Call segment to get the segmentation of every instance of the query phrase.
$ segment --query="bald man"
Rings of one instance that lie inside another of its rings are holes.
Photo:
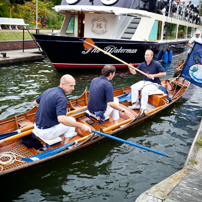
[[[34,128],[38,135],[45,139],[52,139],[61,135],[64,134],[64,139],[63,144],[67,144],[72,137],[76,135],[75,129],[78,128],[86,132],[91,132],[90,127],[84,124],[78,122],[72,117],[66,117],[67,109],[67,105],[68,101],[65,95],[71,93],[74,89],[76,83],[74,78],[71,75],[67,74],[61,77],[59,86],[54,88],[49,89],[43,92],[43,94],[34,100],[34,105],[38,108],[35,117],[35,121]]]

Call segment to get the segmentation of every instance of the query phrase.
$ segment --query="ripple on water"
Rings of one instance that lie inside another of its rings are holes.
[[[124,139],[167,154],[174,158],[168,158],[122,143],[111,140],[106,140],[68,156],[33,169],[22,174],[12,177],[12,183],[7,179],[5,183],[8,187],[13,186],[12,195],[6,194],[5,200],[9,197],[10,201],[29,201],[34,197],[38,201],[76,201],[89,202],[100,201],[125,202],[134,201],[141,193],[182,168],[199,125],[202,114],[202,109],[201,88],[191,85],[181,99],[155,116],[120,134],[119,137]],[[26,112],[33,107],[33,100],[45,90],[48,88],[58,86],[61,75],[69,72],[58,73],[53,67],[47,59],[41,62],[29,63],[18,65],[5,66],[0,68],[0,119],[2,119]],[[71,71],[71,73],[76,79],[76,87],[72,94],[66,95],[69,100],[74,99],[83,93],[86,86],[89,88],[92,79],[100,75],[100,69],[98,70],[91,70]],[[115,76],[112,81],[114,88],[118,88],[131,85],[141,78],[141,75],[133,76],[126,70],[122,69],[117,71]],[[177,64],[177,60],[183,58],[175,58],[172,63],[165,66],[167,73],[166,78],[173,77],[174,71],[173,67]],[[2,193],[7,193],[6,186],[2,188]],[[19,178],[22,186],[19,187]]]

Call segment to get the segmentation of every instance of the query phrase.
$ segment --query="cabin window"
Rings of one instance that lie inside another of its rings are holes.
[[[175,39],[176,37],[176,28],[177,28],[176,24],[167,23],[166,21],[164,29],[165,31],[165,39]]]
[[[71,16],[68,26],[66,32],[68,34],[73,34],[74,32],[74,25],[75,17],[73,16]]]
[[[192,33],[196,30],[194,28],[190,27],[188,27],[187,37],[190,38],[192,37]]]
[[[182,39],[186,38],[186,31],[187,27],[180,25],[179,24],[178,31],[178,39]]]
[[[161,34],[162,22],[160,21],[155,21],[150,34],[149,39],[150,40],[160,40],[161,38]]]

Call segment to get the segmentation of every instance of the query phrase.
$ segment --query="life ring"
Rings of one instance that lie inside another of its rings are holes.
[[[69,4],[73,4],[79,1],[77,0],[67,0],[65,1]]]
[[[119,0],[101,0],[102,3],[106,5],[111,5],[117,2]]]

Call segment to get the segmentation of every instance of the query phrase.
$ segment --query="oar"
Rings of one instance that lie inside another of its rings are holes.
[[[128,144],[142,149],[158,154],[163,156],[170,157],[170,156],[164,153],[148,148],[141,145],[136,144],[125,140],[114,136],[109,135],[105,133],[104,133],[94,130],[91,129],[91,131],[98,134],[112,139]]]
[[[107,52],[95,45],[94,44],[93,40],[89,38],[88,38],[84,40],[84,44],[83,44],[86,49],[90,49],[95,48],[100,51],[109,56],[117,60],[122,63],[127,65],[128,66],[129,66],[142,74],[145,74],[143,75],[147,76],[149,75],[144,72],[136,68],[132,65],[126,62],[111,54]]]
[[[2,144],[9,141],[23,137],[31,134],[33,130],[34,129],[29,129],[31,130],[28,130],[24,132],[20,133],[16,135],[14,135],[10,137],[8,137],[4,139],[0,140],[0,144]]]
[[[49,157],[69,147],[73,145],[78,144],[78,142],[81,142],[87,139],[90,135],[88,135],[84,137],[77,140],[61,146],[47,151],[43,153],[33,156],[24,158],[22,158],[23,161],[30,162],[44,159],[45,158]]]
[[[118,101],[121,102],[131,99],[131,93],[127,93],[119,96],[116,97],[120,100]]]
[[[18,134],[33,128],[34,126],[32,123],[31,125],[17,130],[7,133],[1,134],[0,136],[0,140],[14,135]]]

